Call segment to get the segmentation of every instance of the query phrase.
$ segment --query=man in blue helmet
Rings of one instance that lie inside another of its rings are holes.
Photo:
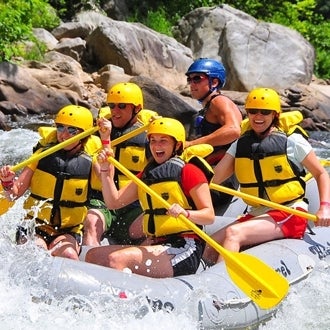
[[[239,109],[234,102],[227,97],[221,94],[220,89],[225,85],[226,79],[226,71],[222,63],[216,60],[207,58],[201,58],[196,60],[191,64],[186,73],[188,85],[190,86],[191,96],[202,104],[203,108],[199,113],[195,122],[195,132],[186,143],[186,147],[193,145],[204,143],[208,143],[214,147],[214,152],[206,158],[210,165],[215,166],[221,159],[232,142],[236,140],[240,135],[240,125],[243,117]],[[231,197],[227,195],[214,192],[214,202],[226,203]],[[234,187],[236,182],[230,182],[225,185],[230,187]]]

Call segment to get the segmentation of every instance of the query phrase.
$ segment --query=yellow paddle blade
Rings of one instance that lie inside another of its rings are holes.
[[[188,219],[182,215],[180,215],[180,219],[219,253],[225,262],[227,271],[234,283],[252,300],[261,308],[268,309],[272,308],[279,304],[283,298],[287,295],[289,288],[289,283],[284,277],[262,261],[256,257],[245,253],[234,252],[227,250],[219,244],[203,231]]]
[[[231,252],[229,259],[227,254],[225,257],[223,253],[222,256],[225,261],[227,270],[229,275],[235,284],[260,307],[264,309],[270,309],[274,307],[287,295],[289,288],[289,283],[285,278],[256,257],[245,253]]]
[[[241,253],[231,252],[225,249],[191,221],[181,214],[179,217],[187,226],[217,251],[221,254],[225,262],[229,274],[235,284],[249,297],[262,308],[268,309],[276,306],[284,298],[288,291],[289,285],[285,278],[260,260],[255,257]],[[112,157],[107,158],[114,166],[167,209],[171,206],[169,203],[126,168]]]
[[[10,201],[5,197],[3,189],[1,185],[0,186],[0,215],[2,215],[7,212],[9,208],[10,208],[14,205],[14,201]]]

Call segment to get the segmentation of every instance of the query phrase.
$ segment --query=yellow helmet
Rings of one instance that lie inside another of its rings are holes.
[[[280,98],[278,94],[275,90],[268,88],[254,88],[248,95],[245,104],[245,108],[246,110],[251,109],[260,109],[276,111],[277,113],[281,113],[281,105]]]
[[[109,91],[107,95],[107,103],[128,103],[133,104],[136,106],[140,105],[142,109],[143,107],[143,96],[142,91],[139,86],[133,83],[132,83],[126,82],[128,83],[119,83],[114,85]]]
[[[151,122],[148,129],[147,134],[148,139],[150,134],[163,134],[171,136],[175,138],[177,142],[182,142],[184,145],[185,141],[185,129],[183,125],[178,120],[171,118],[162,117]]]
[[[85,131],[93,127],[93,116],[90,110],[84,107],[75,105],[68,105],[64,107],[57,113],[57,114],[55,118],[55,123],[79,128]]]

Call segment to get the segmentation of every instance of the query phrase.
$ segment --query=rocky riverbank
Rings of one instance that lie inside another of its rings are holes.
[[[305,118],[303,126],[311,130],[330,131],[330,80],[318,80],[313,75],[314,54],[310,44],[295,32],[279,25],[259,22],[246,14],[225,5],[212,8],[201,8],[190,13],[181,20],[175,30],[176,39],[162,35],[140,24],[114,20],[94,12],[81,13],[74,22],[63,23],[51,32],[40,29],[34,30],[37,37],[45,42],[49,50],[42,62],[32,61],[22,61],[18,64],[8,63],[0,63],[0,128],[6,130],[11,128],[12,121],[16,121],[23,125],[27,116],[40,115],[53,115],[65,104],[78,104],[88,107],[96,117],[99,108],[105,105],[106,94],[110,86],[120,81],[131,81],[136,83],[142,88],[145,98],[144,108],[156,111],[161,115],[174,117],[189,125],[193,117],[201,107],[197,102],[191,99],[186,81],[185,72],[194,59],[200,57],[211,57],[221,60],[227,69],[227,81],[223,93],[228,96],[243,109],[245,98],[251,88],[259,86],[275,88],[281,95],[283,111],[300,110]]]

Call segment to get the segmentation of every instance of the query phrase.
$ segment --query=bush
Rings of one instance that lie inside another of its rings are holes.
[[[51,29],[58,25],[60,21],[56,14],[55,10],[46,3],[48,2],[41,0],[12,0],[5,4],[0,1],[0,61],[8,61],[17,56],[23,56],[24,58],[28,58],[34,54],[42,54],[45,49],[41,44],[37,42],[32,32],[33,27],[42,27],[47,29]],[[31,54],[26,54],[22,42],[26,41],[31,41],[35,42],[35,47],[29,47]]]

